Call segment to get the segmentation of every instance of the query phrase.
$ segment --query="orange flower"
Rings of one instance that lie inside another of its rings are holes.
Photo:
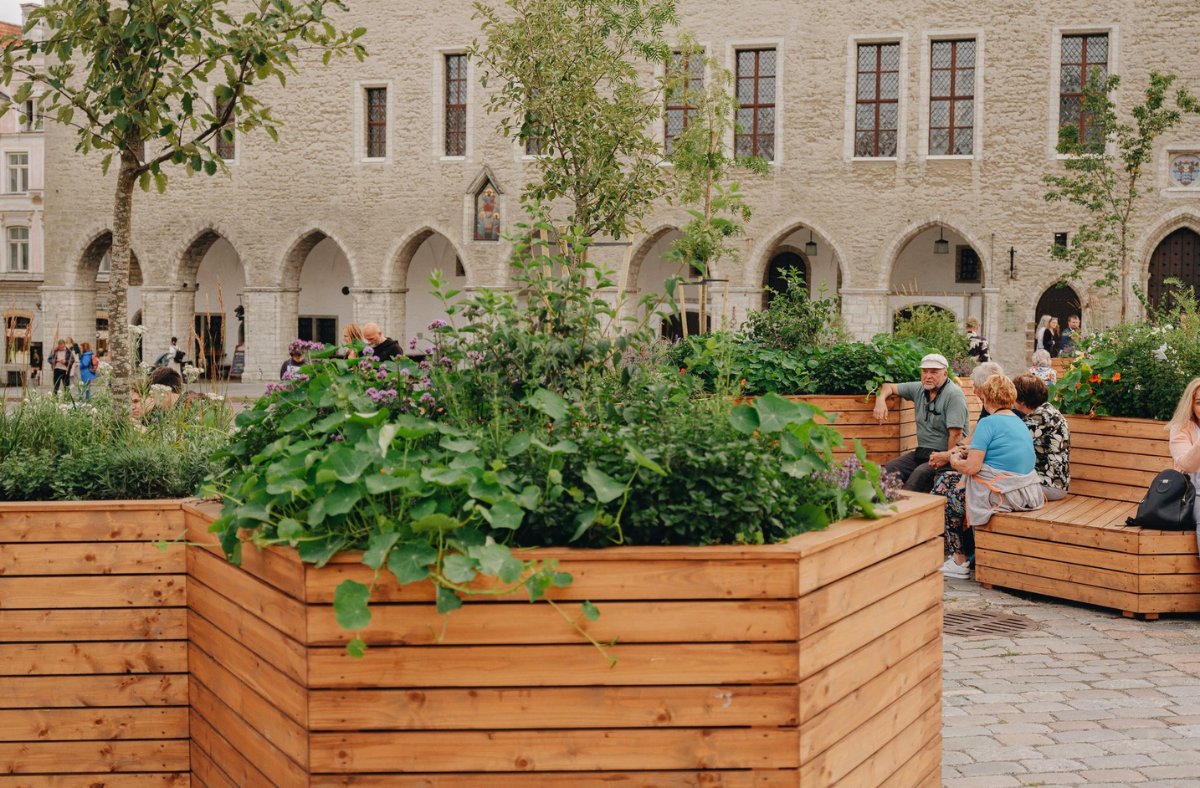
[[[1117,372],[1112,375],[1111,380],[1114,382],[1119,381],[1121,378],[1121,372]]]
[[[1097,383],[1101,382],[1102,378],[1099,374],[1094,374],[1088,381],[1092,383]]]
[[[745,388],[747,384],[747,378],[743,378],[740,383],[740,388]]]
[[[1092,394],[1094,394],[1094,391],[1090,386],[1088,390],[1089,395]]]
[[[1074,388],[1076,390],[1080,389],[1082,384],[1080,383],[1082,382],[1076,382]]]
[[[686,368],[680,368],[679,373],[680,374],[682,375],[686,373]]]

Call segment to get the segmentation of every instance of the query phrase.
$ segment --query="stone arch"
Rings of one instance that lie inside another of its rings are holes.
[[[672,232],[680,232],[679,227],[673,224],[661,224],[647,234],[643,240],[636,245],[630,255],[626,270],[621,274],[622,291],[636,291],[638,287],[638,280],[644,263],[651,250],[664,238]]]
[[[847,258],[840,245],[827,230],[808,221],[790,221],[775,228],[758,247],[752,258],[753,262],[747,272],[751,280],[745,284],[749,287],[760,287],[765,282],[771,262],[783,246],[802,246],[807,238],[799,239],[800,243],[786,243],[791,235],[803,231],[811,231],[814,241],[821,245],[827,245],[831,253],[830,262],[835,269],[834,281],[841,284],[833,289],[838,290],[852,283],[852,274],[848,266]],[[812,293],[814,266],[823,256],[819,252],[816,260],[808,260],[809,255],[804,255],[809,264],[809,286]]]
[[[474,282],[474,272],[450,233],[438,229],[431,225],[425,225],[401,240],[393,258],[388,280],[401,294],[401,315],[404,337],[412,351],[422,353],[429,349],[428,326],[433,320],[446,319],[447,313],[441,301],[436,298],[428,280],[433,271],[439,270],[449,289],[464,291]]]
[[[881,276],[876,285],[882,288],[890,289],[895,266],[900,256],[912,241],[927,230],[941,228],[950,233],[957,236],[974,249],[980,260],[982,271],[981,287],[992,287],[994,280],[992,262],[989,250],[972,234],[962,229],[960,223],[949,221],[941,217],[932,217],[922,221],[911,223],[901,232],[885,251],[881,263]]]
[[[108,253],[112,244],[112,232],[107,226],[90,231],[72,259],[75,259],[74,273],[79,285],[85,288],[93,287],[103,259]],[[143,285],[145,277],[136,249],[131,249],[130,287],[135,287]]]
[[[1200,213],[1189,207],[1183,207],[1170,212],[1155,226],[1154,230],[1146,234],[1136,253],[1139,264],[1137,280],[1145,293],[1149,296],[1151,291],[1152,266],[1155,253],[1166,240],[1181,230],[1189,230],[1200,235]],[[1129,305],[1133,309],[1141,309],[1135,298],[1135,303]],[[1200,291],[1200,283],[1196,283],[1197,290]]]
[[[335,244],[344,256],[351,273],[351,287],[357,287],[360,280],[356,261],[348,246],[337,236],[319,227],[314,227],[297,236],[284,255],[274,282],[284,289],[294,289],[299,288],[305,262],[316,247],[328,239]]]
[[[783,288],[782,275],[783,263],[787,263],[787,267],[802,269],[806,293],[811,297],[813,290],[813,282],[812,265],[806,253],[800,247],[787,243],[778,245],[769,260],[761,282],[763,289],[762,308],[766,309],[772,296],[768,287],[780,292]]]
[[[402,238],[395,246],[386,263],[384,273],[384,282],[400,291],[408,288],[411,284],[409,273],[413,259],[426,241],[435,235],[443,237],[454,249],[458,259],[462,264],[468,284],[474,284],[474,274],[472,264],[464,254],[463,250],[452,242],[452,234],[444,228],[440,228],[432,224],[426,224]]]
[[[199,267],[205,256],[217,241],[224,240],[232,246],[239,259],[243,259],[239,247],[224,228],[214,223],[206,223],[195,226],[176,249],[170,258],[171,268],[167,282],[169,286],[183,286],[186,282],[194,287]]]

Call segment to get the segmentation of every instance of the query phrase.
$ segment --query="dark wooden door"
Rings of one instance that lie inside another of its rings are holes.
[[[1147,296],[1151,305],[1155,307],[1170,307],[1170,287],[1164,285],[1165,279],[1176,278],[1200,292],[1200,235],[1189,228],[1182,228],[1167,236],[1158,246],[1152,256],[1149,267],[1149,280],[1147,290]]]
[[[784,277],[784,272],[789,270],[798,272],[805,288],[811,294],[810,280],[808,263],[804,256],[790,251],[783,251],[771,259],[766,272],[763,303],[765,308],[769,304],[773,294],[784,292],[788,286],[787,281]]]

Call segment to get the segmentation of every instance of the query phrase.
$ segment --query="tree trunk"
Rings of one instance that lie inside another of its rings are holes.
[[[133,193],[137,178],[138,161],[130,152],[122,151],[113,206],[112,224],[111,267],[109,282],[110,291],[108,309],[109,333],[109,360],[113,367],[112,390],[114,399],[124,406],[128,406],[134,369],[133,349],[130,340],[128,297],[132,255],[131,248]]]

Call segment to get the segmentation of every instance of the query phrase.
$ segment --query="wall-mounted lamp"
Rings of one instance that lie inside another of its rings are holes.
[[[1009,251],[1010,265],[1010,280],[1016,280],[1015,267],[1015,258],[1016,252],[1015,247],[1010,247]]]
[[[810,228],[810,238],[805,245],[805,253],[809,258],[816,256],[818,252],[818,246],[814,239],[812,230]]]
[[[949,244],[944,238],[944,229],[939,225],[939,239],[934,244],[934,254],[943,255],[949,253]]]

